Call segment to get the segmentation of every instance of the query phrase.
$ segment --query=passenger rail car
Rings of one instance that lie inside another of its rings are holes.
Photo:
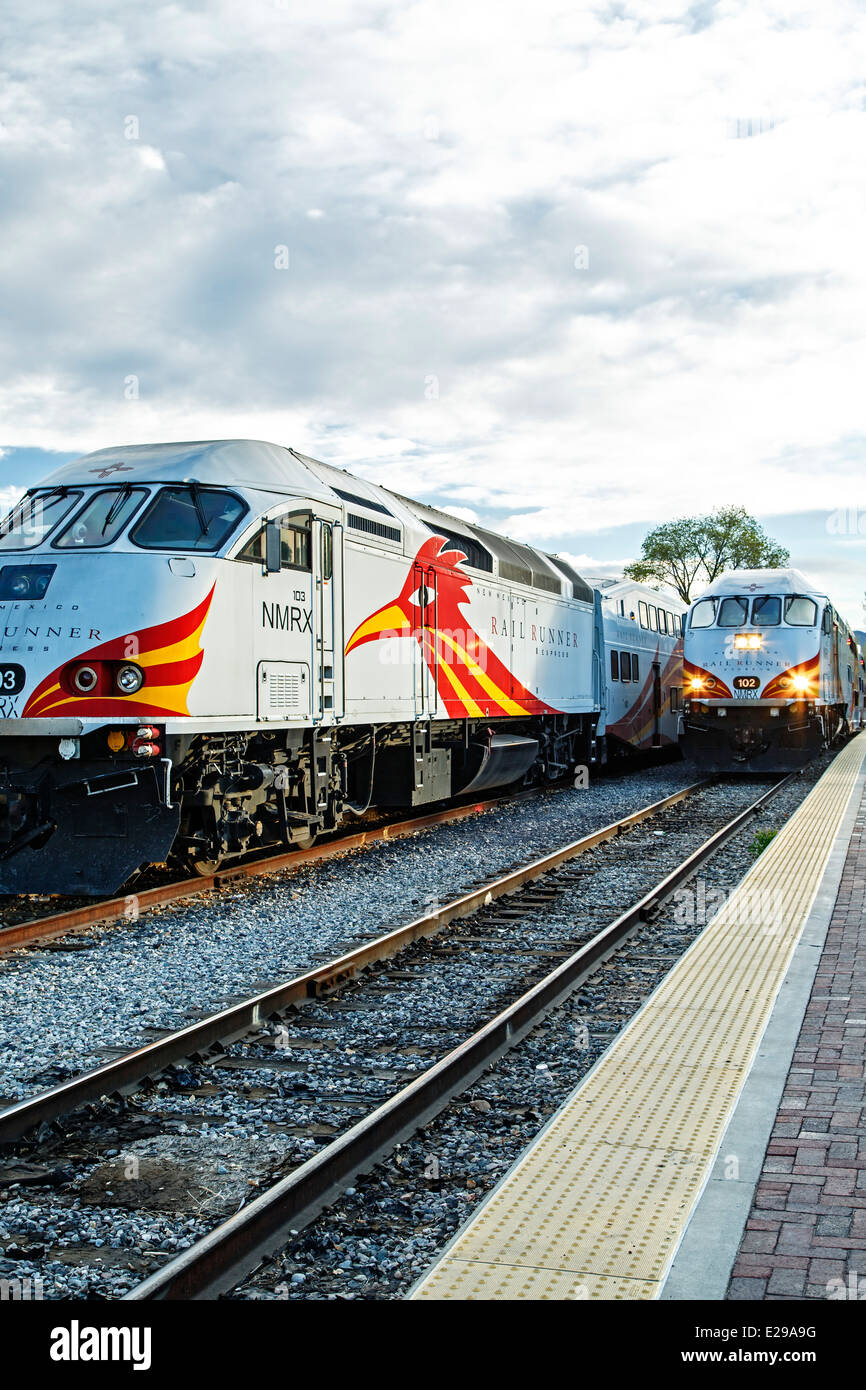
[[[855,636],[827,597],[795,569],[732,571],[711,585],[690,608],[684,639],[685,694],[680,739],[683,754],[702,766],[722,770],[742,768],[777,771],[791,770],[862,723],[866,670]]]
[[[566,562],[394,494],[287,448],[249,440],[109,448],[64,466],[29,493],[0,530],[0,892],[113,892],[143,864],[173,857],[204,871],[259,846],[301,844],[372,806],[419,805],[531,779],[553,778],[592,758],[604,700],[601,599]]]
[[[639,750],[676,749],[679,714],[682,698],[682,618],[687,609],[678,596],[627,580],[594,580],[602,598],[606,700],[598,725],[598,740],[604,759],[612,759]]]

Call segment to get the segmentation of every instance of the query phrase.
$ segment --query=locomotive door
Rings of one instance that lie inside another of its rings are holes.
[[[343,573],[343,530],[341,522],[318,516],[313,518],[312,553],[313,601],[314,616],[312,641],[313,697],[313,717],[322,719],[339,718],[345,711],[344,596]]]
[[[659,662],[652,662],[652,701],[653,723],[652,746],[657,748],[661,743],[661,737],[660,724],[662,697],[661,692],[661,668]]]
[[[435,717],[437,708],[437,680],[439,659],[438,624],[438,593],[435,570],[432,565],[422,565],[416,561],[413,566],[413,594],[418,598],[413,607],[413,680],[415,715],[417,719],[428,719]]]
[[[520,662],[517,644],[520,640],[522,650],[526,650],[522,640],[528,629],[526,598],[512,595],[510,599],[510,615],[508,647],[502,655],[509,672],[509,687],[507,693],[514,699],[516,695],[515,682],[515,671]]]

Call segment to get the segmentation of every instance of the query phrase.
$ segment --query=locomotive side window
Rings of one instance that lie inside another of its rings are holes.
[[[781,599],[776,596],[768,597],[767,596],[754,599],[752,611],[752,621],[753,625],[772,626],[779,625],[781,621]]]
[[[822,624],[822,629],[825,634],[830,634],[832,631],[832,610],[829,606],[824,609]]]
[[[624,651],[620,653],[620,664],[621,680],[627,682],[631,680],[630,665],[630,654]]]
[[[674,615],[674,635],[678,637],[682,635],[682,619],[680,615]]]
[[[619,661],[618,652],[615,650],[611,650],[611,679],[615,681],[619,680]]]
[[[691,628],[696,629],[712,627],[715,618],[716,604],[716,599],[705,599],[697,602],[694,607],[691,614]]]
[[[748,610],[748,599],[741,597],[733,597],[723,599],[720,606],[717,626],[727,628],[738,627],[746,623]]]
[[[223,490],[200,486],[195,484],[174,486],[162,488],[129,535],[131,540],[142,548],[207,551],[216,551],[229,536],[247,509],[246,504],[234,494]]]
[[[793,596],[786,599],[785,604],[785,622],[791,625],[804,626],[814,626],[817,620],[817,604],[811,599],[804,596]]]
[[[649,606],[649,625],[651,631],[657,631],[658,627],[658,616],[655,606]]]
[[[290,568],[311,571],[311,535],[312,517],[309,511],[294,511],[275,518],[280,528],[280,544],[281,568]],[[247,544],[236,558],[240,560],[264,565],[266,560],[266,534],[264,526]],[[325,578],[330,578],[330,558],[326,571],[325,563],[326,556],[323,549],[323,573]],[[330,537],[330,528],[326,528],[326,532]]]
[[[147,494],[145,489],[125,485],[97,492],[61,531],[52,544],[62,548],[98,547],[108,545],[120,534],[139,507]]]
[[[28,549],[37,546],[72,509],[81,499],[82,491],[58,487],[28,493],[16,506],[0,525],[0,551]]]
[[[637,653],[633,653],[631,659],[631,679],[635,682],[639,680],[639,659]]]
[[[648,628],[649,624],[647,603],[644,601],[639,601],[639,612],[640,626],[643,628]]]

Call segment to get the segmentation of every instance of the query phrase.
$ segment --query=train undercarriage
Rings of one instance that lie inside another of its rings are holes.
[[[309,846],[317,836],[373,809],[431,805],[514,785],[559,780],[577,764],[594,762],[596,715],[552,715],[534,719],[424,722],[370,726],[248,730],[165,736],[160,729],[149,730],[145,739],[129,737],[117,753],[107,748],[108,728],[94,730],[76,739],[6,737],[0,745],[0,893],[113,894],[150,864],[169,861],[204,874],[259,849]]]
[[[786,772],[801,767],[820,751],[845,737],[849,731],[845,706],[820,705],[805,701],[796,701],[786,705],[748,706],[720,702],[688,703],[684,708],[680,738],[680,746],[684,757],[704,770],[725,771]]]

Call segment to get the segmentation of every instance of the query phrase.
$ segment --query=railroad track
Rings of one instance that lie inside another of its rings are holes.
[[[79,903],[57,912],[0,927],[0,956],[15,950],[87,931],[93,926],[136,920],[147,910],[231,887],[248,878],[261,877],[339,856],[382,841],[404,838],[434,826],[452,823],[493,810],[505,804],[534,798],[542,794],[555,794],[557,787],[533,788],[394,821],[386,821],[352,833],[337,833],[334,838],[305,850],[295,850],[230,865],[214,874],[175,879],[136,890],[133,884],[124,896]]]
[[[786,777],[732,815],[705,807],[697,817],[689,814],[699,791],[711,802],[721,791],[698,783],[473,891],[321,967],[159,1039],[0,1113],[0,1141],[8,1144],[40,1125],[43,1139],[34,1152],[55,1160],[87,1145],[95,1125],[97,1150],[137,1144],[136,1135],[161,1122],[188,1130],[180,1115],[195,1116],[195,1106],[237,1083],[268,1095],[275,1078],[299,1123],[274,1127],[300,1141],[281,1163],[292,1170],[251,1201],[241,1193],[243,1207],[126,1295],[134,1299],[212,1296],[228,1288],[311,1219],[360,1172],[431,1117],[505,1051],[519,1042],[544,1014],[582,982],[706,860],[792,779]],[[421,1019],[411,1068],[382,1065],[382,1056],[393,1052],[386,1041],[371,1058],[324,1070],[321,1093],[306,1058],[320,1054],[327,1062],[336,1020],[337,1036],[368,1013],[375,1023],[383,990],[424,990],[430,971],[450,977],[448,1024]],[[183,1062],[191,1067],[179,1110],[165,1114],[159,1090],[147,1092],[157,1111],[115,1106],[104,1098],[126,1093]],[[487,988],[481,1016],[461,1018],[459,971],[476,971],[483,960]],[[304,1122],[304,1116],[327,1104],[336,1084],[339,1089],[333,1125]],[[44,1127],[94,1101],[98,1111],[77,1118],[49,1139]],[[610,884],[630,903],[624,912],[611,911]],[[650,819],[663,827],[636,841],[637,827]],[[406,952],[406,969],[389,969],[387,963],[398,953]],[[367,1111],[355,1125],[346,1121],[353,1108]],[[589,869],[575,863],[582,855],[596,861]],[[203,1131],[220,1130],[219,1115]],[[393,1080],[408,1080],[395,1093]]]

